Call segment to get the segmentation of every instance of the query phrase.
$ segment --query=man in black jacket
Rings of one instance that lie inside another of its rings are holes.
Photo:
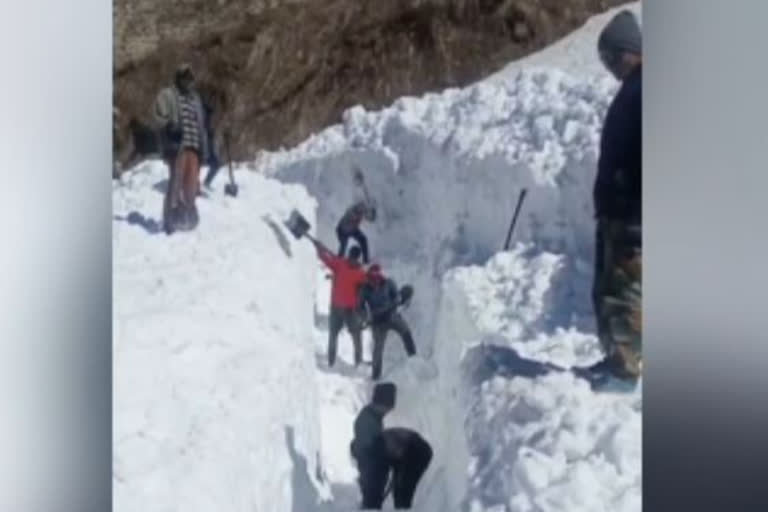
[[[621,85],[607,112],[601,138],[597,177],[594,186],[594,201],[596,221],[595,271],[592,298],[597,320],[598,335],[606,357],[590,369],[595,375],[618,378],[633,383],[640,377],[642,368],[641,335],[641,266],[642,112],[642,39],[639,24],[631,11],[624,10],[612,18],[599,37],[598,50],[601,61],[611,74],[621,81]]]
[[[410,328],[397,309],[402,303],[402,298],[395,282],[383,275],[379,264],[372,264],[367,273],[367,280],[360,290],[360,304],[364,311],[364,315],[370,323],[373,341],[372,360],[372,379],[377,380],[381,374],[385,341],[389,331],[392,330],[399,334],[403,342],[407,354],[410,358],[416,354],[416,348]]]
[[[385,490],[390,470],[386,454],[386,445],[381,435],[383,431],[383,418],[394,408],[396,400],[396,387],[392,382],[378,383],[374,388],[371,403],[365,406],[358,415],[354,423],[354,438],[350,447],[352,456],[356,460],[359,473],[358,481],[362,495],[362,509],[380,509],[385,497]]]
[[[418,432],[405,428],[383,428],[383,417],[394,408],[396,400],[396,388],[393,383],[388,382],[377,384],[374,388],[372,401],[362,409],[354,423],[355,436],[351,445],[351,452],[357,463],[359,471],[359,483],[362,495],[362,508],[380,510],[386,497],[387,482],[391,475],[391,487],[395,509],[410,509],[417,486],[432,460],[433,454],[431,446]]]
[[[369,255],[368,240],[365,234],[361,231],[360,226],[363,220],[373,221],[375,217],[375,211],[372,206],[366,201],[358,201],[347,209],[339,221],[336,227],[336,232],[339,243],[339,248],[338,255],[342,256],[345,254],[349,238],[353,238],[362,249],[363,264],[369,264]]]
[[[391,479],[394,508],[398,510],[411,508],[417,486],[427,469],[433,457],[433,450],[429,443],[417,432],[410,429],[397,427],[383,430],[381,436],[384,440],[387,461],[392,471]]]

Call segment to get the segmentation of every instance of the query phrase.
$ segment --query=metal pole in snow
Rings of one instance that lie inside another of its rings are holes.
[[[515,210],[511,223],[504,246],[504,251],[508,250],[514,228],[519,213],[524,199],[527,193],[527,189],[523,188],[520,193]]]

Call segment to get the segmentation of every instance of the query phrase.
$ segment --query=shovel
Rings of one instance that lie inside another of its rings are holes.
[[[295,208],[291,213],[289,217],[284,223],[288,229],[296,239],[300,239],[304,236],[314,242],[317,242],[312,236],[308,234],[311,225]]]
[[[365,199],[365,201],[368,206],[366,217],[368,221],[375,222],[376,218],[376,203],[370,196],[361,169],[355,165],[352,170],[353,177],[353,181],[363,192]]]
[[[230,148],[230,141],[229,132],[227,131],[224,135],[226,149],[227,153],[228,165],[228,171],[230,183],[226,184],[224,190],[225,194],[233,197],[237,197],[238,193],[238,187],[234,180],[234,176],[233,172],[231,155]]]

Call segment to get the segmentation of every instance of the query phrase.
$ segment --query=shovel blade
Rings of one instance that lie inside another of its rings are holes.
[[[289,229],[296,239],[299,239],[306,234],[307,234],[311,226],[309,222],[296,210],[294,208],[289,217],[285,222],[286,227]]]

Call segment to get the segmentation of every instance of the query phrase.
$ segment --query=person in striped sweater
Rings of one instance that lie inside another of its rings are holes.
[[[161,90],[156,99],[153,110],[155,127],[159,132],[162,155],[169,168],[169,182],[164,203],[164,225],[166,233],[170,234],[177,229],[190,230],[197,226],[199,218],[195,202],[200,188],[199,177],[201,162],[205,162],[209,159],[210,145],[209,134],[206,128],[206,110],[199,94],[194,87],[195,78],[190,66],[182,63],[175,71],[173,85]]]

